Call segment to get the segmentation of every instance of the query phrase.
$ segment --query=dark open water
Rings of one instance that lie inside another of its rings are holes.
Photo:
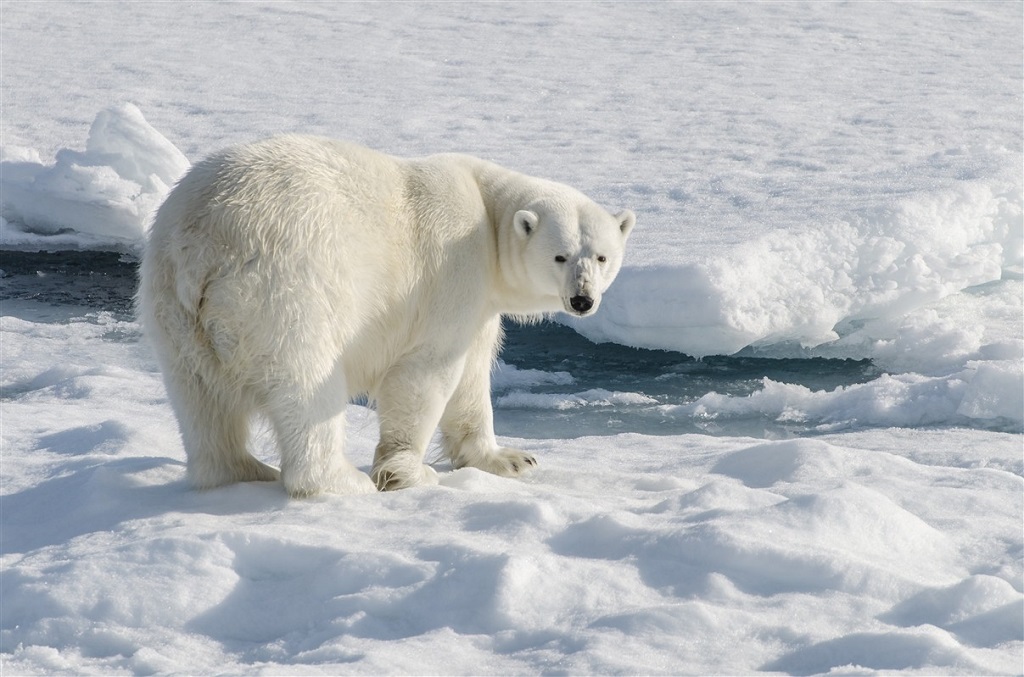
[[[815,432],[795,421],[779,422],[758,415],[725,423],[666,413],[660,405],[687,404],[709,392],[744,396],[762,387],[762,378],[827,390],[876,378],[881,372],[868,361],[812,359],[770,359],[746,356],[695,358],[668,351],[636,349],[614,344],[594,344],[561,324],[548,322],[525,326],[507,322],[503,361],[520,368],[570,373],[574,381],[567,385],[538,385],[527,388],[532,393],[569,395],[595,389],[642,394],[657,401],[652,403],[605,406],[583,406],[567,409],[497,407],[494,415],[498,435],[544,438],[556,438],[634,432],[654,434],[704,433],[766,437],[785,437]],[[113,252],[70,252],[48,253],[0,251],[0,302],[11,307],[32,301],[35,321],[66,322],[89,312],[108,311],[118,319],[133,320],[132,299],[136,284],[137,259]]]

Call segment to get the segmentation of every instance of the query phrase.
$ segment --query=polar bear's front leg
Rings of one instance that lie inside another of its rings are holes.
[[[502,476],[518,476],[537,465],[536,459],[525,451],[498,446],[493,427],[493,414],[490,397],[490,373],[501,339],[500,316],[487,323],[477,336],[467,355],[461,378],[444,411],[440,424],[445,450],[455,468],[473,467]]]

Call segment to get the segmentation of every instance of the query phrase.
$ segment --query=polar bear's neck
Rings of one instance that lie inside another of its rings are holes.
[[[464,166],[473,174],[490,222],[494,256],[494,272],[495,284],[491,291],[494,304],[500,313],[516,316],[523,320],[534,319],[552,310],[545,305],[538,308],[537,299],[525,291],[534,286],[523,254],[524,242],[512,229],[513,215],[545,195],[563,192],[568,188],[556,183],[516,172],[492,163],[470,156],[464,156]]]
[[[502,223],[511,223],[512,216],[517,210],[529,208],[541,198],[554,198],[560,201],[569,202],[581,197],[571,187],[549,180],[520,173],[480,159],[467,156],[468,165],[475,177],[488,212],[496,229],[501,228]]]
[[[527,195],[530,185],[537,180],[483,160],[467,156],[466,161],[476,180],[489,215],[496,228],[519,209]]]

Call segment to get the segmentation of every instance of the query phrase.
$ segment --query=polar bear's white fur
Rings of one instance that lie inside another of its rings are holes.
[[[517,476],[536,463],[531,454],[499,446],[493,432],[489,373],[501,339],[500,315],[528,316],[562,310],[579,316],[593,313],[620,266],[624,245],[636,219],[629,210],[613,216],[580,193],[564,185],[526,176],[469,156],[451,154],[404,160],[340,141],[292,135],[227,149],[195,165],[174,189],[156,214],[142,262],[138,308],[161,365],[187,454],[188,476],[201,489],[244,480],[281,480],[290,496],[306,496],[322,492],[354,493],[436,483],[437,475],[422,459],[433,432],[440,424],[444,449],[455,467],[471,466],[502,475]],[[346,401],[364,392],[376,402],[381,431],[370,478],[356,469],[342,454]],[[260,410],[271,422],[280,452],[280,472],[253,457],[246,449],[250,416]]]

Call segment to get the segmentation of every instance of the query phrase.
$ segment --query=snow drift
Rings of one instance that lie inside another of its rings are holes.
[[[102,314],[62,325],[0,318],[6,353],[19,368],[3,373],[4,408],[2,486],[3,543],[0,636],[5,672],[30,674],[226,672],[381,673],[747,673],[760,670],[803,674],[863,670],[1002,675],[1019,669],[1022,623],[1020,516],[1024,494],[1019,436],[971,430],[870,430],[812,439],[770,441],[736,437],[623,435],[559,440],[511,440],[541,458],[540,469],[523,481],[441,466],[441,486],[384,494],[289,501],[278,483],[241,484],[207,492],[191,491],[184,478],[183,455],[165,393],[136,325]],[[371,461],[377,434],[374,412],[358,405],[349,409],[349,456],[364,469]],[[257,438],[256,453],[268,454],[269,439]],[[60,354],[58,369],[46,357]]]
[[[189,167],[188,159],[150,125],[136,106],[125,103],[100,112],[90,128],[84,152],[65,148],[57,153],[53,163],[43,163],[34,148],[4,148],[0,156],[0,191],[3,195],[0,213],[5,222],[0,237],[0,246],[81,247],[141,246],[151,215],[171,187]]]
[[[1021,186],[999,187],[968,183],[943,193],[910,197],[893,209],[853,218],[849,221],[770,233],[700,263],[626,269],[603,301],[602,312],[590,318],[569,318],[565,321],[592,340],[679,351],[690,355],[731,354],[747,346],[760,347],[792,342],[810,348],[836,340],[862,322],[881,317],[897,317],[973,286],[1021,275],[1024,252]]]

